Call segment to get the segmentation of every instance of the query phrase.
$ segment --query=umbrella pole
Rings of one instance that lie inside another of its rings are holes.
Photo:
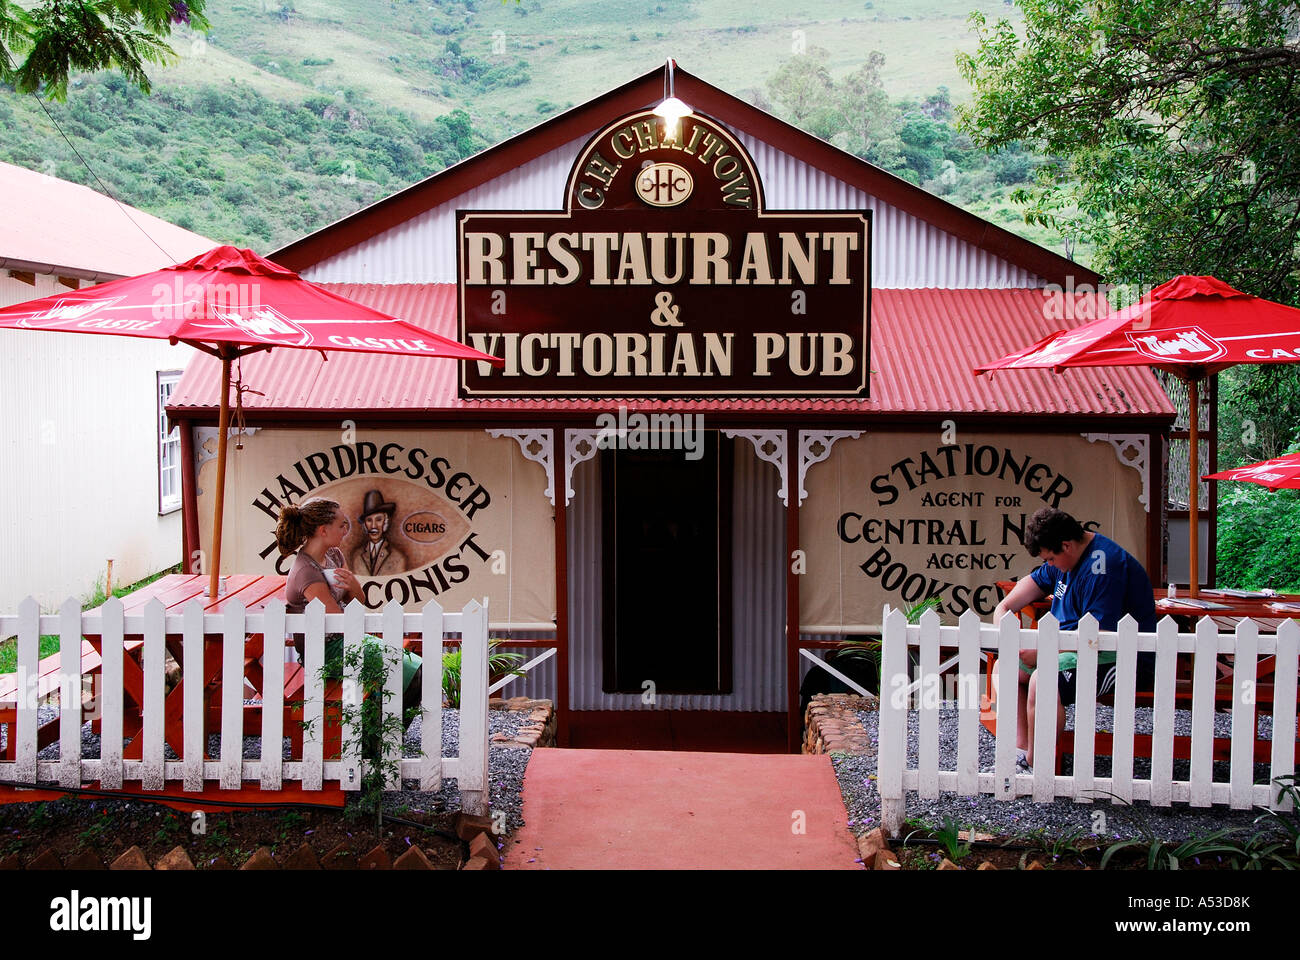
[[[1189,481],[1190,488],[1189,503],[1189,550],[1190,562],[1189,593],[1191,597],[1197,597],[1199,593],[1199,520],[1198,516],[1199,504],[1199,377],[1194,375],[1188,378],[1190,421]]]
[[[218,460],[212,548],[212,562],[210,570],[209,599],[215,599],[217,595],[219,576],[223,521],[224,492],[226,469],[227,439],[230,418],[229,399],[231,359],[223,346],[221,353],[222,367],[222,385],[220,402],[218,449]]]

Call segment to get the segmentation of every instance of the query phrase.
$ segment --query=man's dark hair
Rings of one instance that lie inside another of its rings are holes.
[[[1045,507],[1035,512],[1026,524],[1023,544],[1031,556],[1037,558],[1044,549],[1059,554],[1065,541],[1082,541],[1086,532],[1081,524],[1071,515],[1056,508]]]

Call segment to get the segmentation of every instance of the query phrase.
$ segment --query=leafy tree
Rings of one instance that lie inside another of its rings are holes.
[[[1024,14],[1023,36],[1005,19],[991,26],[981,14],[971,15],[980,40],[974,54],[958,54],[959,68],[974,90],[974,102],[958,116],[977,142],[994,149],[1022,140],[1062,160],[1041,166],[1035,189],[1018,192],[1031,221],[1053,224],[1094,243],[1098,270],[1121,282],[1147,286],[1180,274],[1214,274],[1246,292],[1296,304],[1300,298],[1300,3],[1277,0],[1145,0],[1139,3],[1017,0]],[[1220,463],[1223,468],[1276,453],[1300,439],[1300,368],[1241,366],[1221,379]],[[1227,489],[1223,484],[1218,576],[1227,582],[1263,584],[1263,565],[1279,561],[1282,577],[1294,581],[1297,569],[1293,551],[1284,550],[1277,531],[1295,528],[1268,510],[1294,510],[1294,501]]]
[[[145,93],[151,89],[144,65],[164,63],[173,52],[165,42],[175,24],[184,24],[203,31],[209,26],[203,14],[206,0],[41,0],[28,11],[7,0],[0,0],[0,80],[23,93],[43,91],[52,99],[65,100],[70,72],[115,69]]]
[[[898,116],[885,91],[879,72],[885,61],[884,55],[873,50],[864,65],[830,90],[829,99],[837,129],[844,134],[842,146],[849,151],[887,169],[893,169],[901,164],[901,143],[898,133]]]
[[[1021,197],[1030,203],[1028,216],[1079,234],[1094,244],[1099,271],[1130,283],[1157,283],[1181,273],[1212,273],[1253,294],[1288,300],[1296,296],[1300,213],[1300,150],[1296,150],[1300,107],[1300,48],[1295,37],[1300,4],[1278,0],[1147,0],[1141,3],[1017,0],[1024,14],[1023,36],[1005,19],[992,26],[978,13],[971,16],[980,42],[974,54],[958,54],[958,66],[974,90],[974,103],[958,112],[964,126],[980,144],[995,149],[1023,139],[1062,161],[1043,166],[1037,188]]]
[[[945,149],[951,137],[951,129],[947,124],[927,118],[918,111],[905,117],[899,132],[903,145],[902,152],[911,171],[922,181],[933,178],[941,172]]]
[[[794,56],[783,63],[767,82],[773,99],[779,104],[783,113],[790,122],[819,136],[828,137],[828,127],[836,112],[835,86],[826,64],[829,52],[813,46],[805,53]]]
[[[1226,370],[1219,378],[1219,458],[1222,470],[1251,462],[1280,456],[1300,446],[1300,379],[1294,366],[1268,365],[1243,365]]]

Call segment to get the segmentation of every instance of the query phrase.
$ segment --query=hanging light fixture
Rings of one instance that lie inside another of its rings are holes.
[[[682,117],[689,115],[693,112],[690,106],[675,96],[674,81],[675,61],[670,58],[666,61],[664,87],[664,98],[654,110],[654,114],[666,120],[666,129],[670,137],[675,139],[679,122]]]

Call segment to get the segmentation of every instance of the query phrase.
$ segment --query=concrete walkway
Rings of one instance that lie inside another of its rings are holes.
[[[833,768],[827,756],[566,749],[535,749],[529,761],[523,787],[523,816],[526,824],[504,848],[506,869],[861,869]]]

